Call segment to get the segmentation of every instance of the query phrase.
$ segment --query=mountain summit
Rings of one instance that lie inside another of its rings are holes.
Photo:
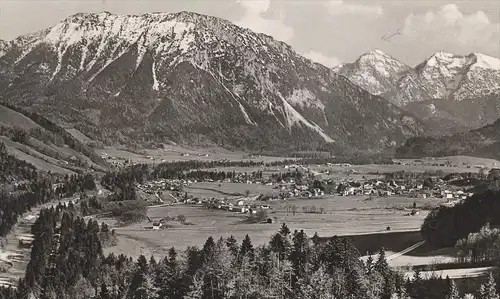
[[[383,98],[372,95],[330,70],[299,55],[289,46],[266,35],[253,32],[218,18],[188,12],[172,13],[154,13],[132,16],[115,15],[105,12],[94,14],[75,14],[51,28],[17,38],[7,52],[0,59],[0,88],[6,101],[35,109],[61,122],[68,123],[95,138],[118,141],[166,140],[195,145],[210,144],[249,149],[273,149],[289,147],[299,149],[311,149],[327,144],[338,148],[379,149],[401,143],[408,137],[421,133],[423,128],[420,123]]]
[[[344,64],[334,69],[334,71],[349,78],[354,83],[375,95],[381,95],[393,89],[401,75],[406,71],[410,70],[410,66],[403,63],[392,57],[380,50],[376,49],[362,55],[353,63]]]
[[[500,117],[500,59],[477,53],[462,56],[443,52],[437,52],[415,67],[410,67],[403,63],[378,50],[374,50],[363,55],[353,63],[334,69],[337,73],[347,77],[354,83],[373,94],[382,96],[394,104],[424,120],[427,124],[445,133],[455,133],[481,127],[493,122]]]

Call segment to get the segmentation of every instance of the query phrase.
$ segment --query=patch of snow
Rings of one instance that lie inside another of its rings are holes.
[[[239,103],[239,107],[244,116],[245,120],[248,124],[255,125],[257,125],[249,116],[245,109],[241,103]]]
[[[318,100],[316,98],[313,93],[312,93],[307,89],[295,89],[291,95],[287,98],[287,101],[293,105],[297,105],[301,107],[316,107],[320,109],[324,109],[325,108],[323,104]]]
[[[88,48],[87,47],[83,47],[82,52],[81,60],[80,62],[79,71],[80,71],[84,70],[85,62],[85,61],[87,57],[88,52]]]
[[[207,69],[203,71],[205,71],[209,73],[215,80],[219,82],[219,83],[232,97],[239,107],[242,112],[246,122],[252,125],[258,126],[257,125],[257,123],[251,119],[241,103],[241,102],[236,98],[240,96],[234,94],[230,89],[226,87],[222,81],[211,71]],[[202,70],[204,69],[202,67],[197,65],[193,62],[191,62],[192,65]]]
[[[155,68],[156,66],[156,61],[153,61],[152,66],[153,83],[153,90],[158,91],[159,89],[159,82],[158,82]]]
[[[478,53],[476,53],[477,61],[470,67],[473,68],[478,68],[491,69],[500,71],[500,59],[486,55]]]
[[[321,127],[320,127],[316,124],[312,123],[307,120],[297,111],[283,98],[281,96],[283,103],[284,110],[288,124],[289,129],[290,128],[295,124],[303,124],[319,134],[325,141],[330,143],[335,141],[332,139],[327,135],[325,133]]]

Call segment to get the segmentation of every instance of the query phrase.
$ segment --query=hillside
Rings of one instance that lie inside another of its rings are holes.
[[[397,149],[397,157],[411,157],[436,156],[463,155],[468,155],[486,158],[500,159],[500,119],[494,123],[478,129],[463,133],[459,133],[440,137],[420,137],[408,139],[405,144]]]
[[[379,50],[375,50],[361,56],[355,63],[343,65],[333,69],[337,73],[343,75],[366,90],[374,94],[381,95],[404,110],[412,113],[433,128],[438,130],[441,134],[462,132],[482,127],[493,122],[500,117],[500,59],[492,57],[479,53],[474,53],[464,56],[441,52],[435,53],[421,63],[414,67],[410,67]]]
[[[334,149],[344,148],[376,151],[402,143],[406,138],[422,134],[425,129],[420,122],[383,98],[371,94],[329,69],[297,54],[291,47],[264,34],[258,34],[218,18],[186,12],[172,14],[156,13],[132,16],[121,16],[104,12],[97,14],[79,14],[71,16],[53,27],[14,40],[9,50],[0,60],[0,87],[5,101],[36,111],[60,122],[69,124],[91,138],[109,143],[162,142],[172,141],[181,144],[260,150],[273,150],[287,147],[297,149],[314,149],[329,142]]]
[[[8,153],[19,159],[23,160],[33,165],[39,169],[59,173],[70,173],[79,172],[91,168],[95,170],[103,170],[107,167],[107,163],[90,147],[80,142],[67,131],[54,123],[36,113],[30,113],[24,110],[11,106],[0,105],[0,140]]]

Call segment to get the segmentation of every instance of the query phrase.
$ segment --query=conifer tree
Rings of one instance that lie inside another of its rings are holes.
[[[228,239],[227,237],[226,244],[227,246],[230,251],[234,256],[235,257],[237,257],[239,252],[239,247],[236,240],[232,234]]]
[[[251,242],[251,240],[248,234],[247,234],[242,242],[239,255],[240,259],[245,256],[249,256],[248,257],[252,262],[255,258],[255,251]]]
[[[446,298],[447,299],[461,299],[458,289],[455,282],[452,280],[451,280],[449,285],[449,289],[448,294]]]
[[[204,280],[205,280],[204,275],[202,272],[198,272],[193,276],[193,280],[186,295],[185,295],[183,299],[202,299],[204,294],[203,290]]]
[[[99,295],[99,299],[111,299],[111,296],[109,291],[105,282],[104,281],[101,285],[101,287]]]
[[[499,299],[500,297],[498,293],[497,292],[496,285],[492,272],[490,272],[487,283],[485,284],[483,289],[483,285],[481,285],[480,294],[481,295],[480,299]]]

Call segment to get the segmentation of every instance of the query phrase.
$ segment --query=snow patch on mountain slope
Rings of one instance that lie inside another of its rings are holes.
[[[476,68],[492,69],[493,70],[500,71],[500,59],[482,54],[480,53],[475,53],[477,60],[471,67],[471,69]]]
[[[296,124],[303,124],[319,134],[325,141],[330,143],[335,141],[327,135],[319,125],[312,123],[307,120],[297,111],[281,96],[283,102],[284,112],[287,122],[289,128]]]
[[[159,83],[157,78],[156,69],[155,71],[156,65],[156,61],[153,61],[152,66],[153,84],[152,89],[156,91],[160,90],[159,89]]]
[[[242,112],[245,119],[245,120],[248,124],[257,125],[250,117],[241,103],[237,103],[239,104],[239,107],[241,111]]]
[[[289,103],[293,105],[297,105],[303,108],[313,107],[318,108],[324,110],[324,104],[319,101],[308,89],[295,89],[291,95],[286,99]]]

